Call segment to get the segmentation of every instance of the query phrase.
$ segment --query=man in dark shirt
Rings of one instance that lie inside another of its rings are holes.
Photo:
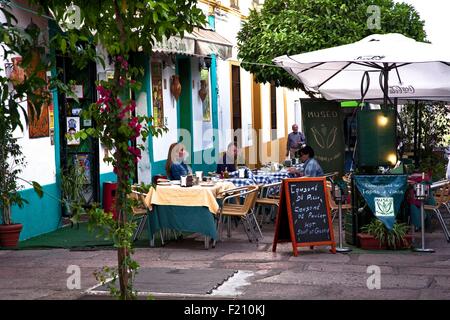
[[[306,140],[304,135],[303,133],[298,131],[298,126],[299,125],[295,124],[292,127],[292,132],[288,135],[286,153],[286,157],[290,155],[290,159],[295,158],[296,152],[298,152],[302,147],[302,146],[306,144]]]
[[[226,167],[228,172],[232,172],[237,170],[236,166],[237,162],[238,153],[238,149],[236,144],[232,142],[228,146],[227,150],[223,155],[222,159],[219,159],[219,161],[217,164],[217,168],[216,173],[220,173],[224,172]]]

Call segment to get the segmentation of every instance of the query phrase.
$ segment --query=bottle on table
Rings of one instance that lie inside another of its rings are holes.
[[[229,173],[227,167],[225,167],[225,171],[223,173],[223,177],[224,179],[228,179],[229,177]]]

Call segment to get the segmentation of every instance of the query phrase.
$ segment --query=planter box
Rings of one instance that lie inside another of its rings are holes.
[[[388,247],[387,243],[381,244],[380,243],[376,238],[368,234],[362,233],[358,233],[357,236],[359,240],[360,246],[362,249],[369,250],[383,250],[390,249],[392,250],[407,249],[411,247],[413,236],[409,234],[404,237],[407,243],[399,242],[396,244],[396,248],[390,247]]]
[[[387,249],[387,247],[386,243],[381,244],[380,241],[371,235],[363,233],[358,233],[357,236],[359,240],[360,247],[363,249],[368,250],[383,250]]]
[[[407,234],[404,238],[406,241],[406,243],[401,242],[397,242],[396,247],[395,249],[391,247],[389,248],[395,250],[402,249],[406,249],[410,248],[412,244],[413,236],[411,234]]]

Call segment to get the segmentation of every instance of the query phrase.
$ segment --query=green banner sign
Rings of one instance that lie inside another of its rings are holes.
[[[406,191],[407,183],[407,175],[385,175],[381,176],[375,175],[370,176],[368,175],[355,175],[354,178],[358,189],[364,198],[371,210],[378,219],[382,221],[388,230],[392,230],[394,224]]]
[[[325,173],[338,172],[342,175],[344,171],[345,149],[344,145],[343,122],[340,106],[340,103],[331,101],[302,99],[301,104],[303,124],[303,129],[306,139],[306,143],[313,148],[315,155]]]

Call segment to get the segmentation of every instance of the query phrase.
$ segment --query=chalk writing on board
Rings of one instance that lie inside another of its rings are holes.
[[[315,181],[306,181],[302,182],[294,182],[289,184],[289,190],[291,202],[291,209],[294,225],[295,234],[298,242],[317,242],[330,240],[330,229],[328,223],[328,215],[325,203],[325,192],[323,183]]]

